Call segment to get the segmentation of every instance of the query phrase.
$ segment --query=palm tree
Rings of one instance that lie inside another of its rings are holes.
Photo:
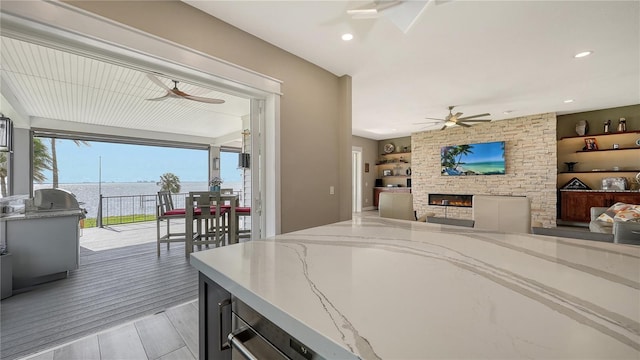
[[[41,139],[34,138],[33,151],[34,151],[33,160],[34,181],[41,183],[46,180],[46,176],[44,174],[44,170],[51,170],[51,156],[49,155],[47,147],[42,143]],[[4,198],[8,195],[6,179],[8,175],[8,168],[7,153],[3,152],[0,155],[0,193]]]
[[[7,196],[7,187],[6,178],[8,174],[8,168],[7,157],[5,152],[1,152],[0,155],[0,192],[3,198]]]
[[[459,165],[464,163],[461,162],[463,155],[473,154],[472,145],[461,145],[457,146],[451,146],[445,147],[441,149],[441,164],[444,168],[449,169],[456,171]]]
[[[456,156],[457,156],[455,167],[456,170],[458,166],[462,163],[461,160],[463,155],[466,155],[473,154],[473,151],[470,150],[474,147],[471,145],[458,145],[460,146],[456,146],[455,155]]]
[[[33,180],[39,183],[43,183],[46,179],[46,175],[44,174],[44,170],[52,170],[52,157],[49,153],[47,148],[40,138],[33,138]]]
[[[156,184],[161,186],[161,191],[169,191],[172,193],[179,193],[181,188],[180,181],[179,177],[172,173],[166,173],[160,176],[160,181]]]
[[[53,188],[58,188],[58,170],[57,161],[56,142],[56,138],[51,138],[51,148],[52,170],[52,178]],[[91,146],[88,142],[80,140],[71,140],[78,146],[82,145]]]

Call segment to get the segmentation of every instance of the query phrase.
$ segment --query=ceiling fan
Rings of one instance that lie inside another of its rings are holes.
[[[378,0],[380,1],[375,1],[368,5],[358,9],[353,9],[345,11],[354,19],[374,19],[378,17],[382,11],[401,4],[405,1],[401,0]]]
[[[444,122],[443,127],[439,130],[444,130],[445,128],[457,125],[464,127],[469,127],[472,126],[466,123],[468,122],[486,122],[493,121],[490,119],[474,119],[480,117],[489,116],[489,113],[479,114],[470,116],[462,117],[463,113],[458,111],[456,114],[451,113],[455,106],[448,106],[449,112],[445,119],[427,118],[425,119],[436,120],[434,121]]]
[[[221,104],[225,102],[224,100],[220,99],[202,97],[190,95],[178,89],[177,86],[179,82],[176,80],[172,80],[174,84],[174,88],[170,88],[166,85],[160,80],[156,77],[150,74],[147,74],[147,77],[154,83],[162,88],[168,92],[165,95],[157,98],[147,99],[145,100],[154,101],[158,101],[167,99],[172,97],[175,98],[180,98],[206,103],[217,104]]]

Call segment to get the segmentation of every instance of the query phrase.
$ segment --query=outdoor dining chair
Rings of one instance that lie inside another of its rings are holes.
[[[222,208],[222,200],[220,196],[220,192],[213,192],[206,191],[202,192],[189,192],[186,204],[186,220],[185,229],[187,240],[185,253],[187,257],[193,251],[193,247],[197,245],[200,250],[203,244],[206,246],[211,245],[222,246],[225,238],[225,221],[224,217],[227,211],[226,209]]]
[[[172,242],[186,242],[185,232],[173,233],[171,232],[170,223],[171,220],[180,219],[186,219],[186,210],[183,208],[174,208],[173,200],[170,191],[159,191],[158,194],[156,210],[157,234],[157,256],[160,256],[160,243],[167,243],[167,250],[169,250],[170,244]],[[161,223],[166,221],[166,233],[161,235]]]
[[[242,216],[244,217],[251,216],[251,207],[244,207],[236,206],[235,210],[236,216],[236,220],[235,222],[237,231],[235,235],[238,238],[246,238],[250,237],[250,229],[240,229],[239,222],[239,217]],[[235,190],[228,188],[224,188],[226,189],[221,189],[221,194],[233,194]],[[230,205],[226,204],[222,207],[229,209]]]

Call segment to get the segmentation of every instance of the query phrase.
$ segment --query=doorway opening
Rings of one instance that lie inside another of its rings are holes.
[[[357,213],[362,212],[362,148],[358,147],[352,147],[352,212]]]

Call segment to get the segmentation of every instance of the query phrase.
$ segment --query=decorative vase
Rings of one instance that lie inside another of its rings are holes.
[[[584,120],[580,120],[576,125],[576,128],[575,128],[577,135],[582,136],[584,136],[588,131],[588,122]]]

